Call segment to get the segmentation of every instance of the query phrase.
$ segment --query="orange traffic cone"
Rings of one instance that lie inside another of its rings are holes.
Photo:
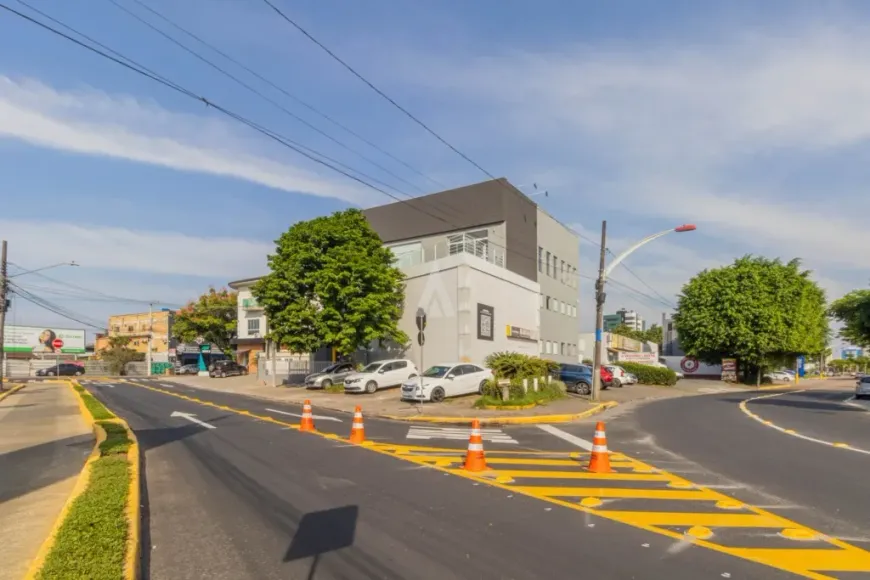
[[[610,464],[609,454],[607,447],[604,421],[597,422],[593,439],[593,443],[588,470],[595,473],[611,473],[612,471]]]
[[[467,471],[478,472],[486,470],[487,466],[485,460],[482,437],[480,427],[479,419],[473,419],[472,426],[464,467]]]
[[[365,442],[364,426],[361,408],[358,404],[355,409],[349,442],[357,444],[361,444]]]
[[[299,431],[308,432],[312,432],[316,430],[314,424],[310,400],[305,400],[303,406],[303,411],[301,420],[299,428]]]

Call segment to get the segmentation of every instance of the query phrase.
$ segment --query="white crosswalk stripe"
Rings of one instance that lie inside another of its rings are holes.
[[[461,427],[443,427],[413,426],[409,430],[406,436],[407,439],[438,439],[461,440],[468,441],[470,434],[470,429]],[[482,439],[492,443],[517,444],[519,443],[510,436],[506,434],[500,429],[481,429]]]

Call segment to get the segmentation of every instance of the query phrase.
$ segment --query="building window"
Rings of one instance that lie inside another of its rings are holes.
[[[564,260],[561,260],[560,265],[560,282],[564,283],[565,281],[565,264]]]
[[[552,309],[551,308],[551,299],[548,295],[545,302],[546,308],[548,310]]]
[[[551,272],[550,271],[550,267],[551,255],[549,251],[547,251],[546,254],[546,276],[550,276]]]
[[[563,302],[561,302],[560,305],[560,312],[561,314],[565,314],[565,308],[566,304]]]
[[[559,354],[564,356],[565,354],[565,344],[566,343],[562,342],[560,344],[560,352]]]
[[[546,354],[550,354],[550,342],[548,341],[544,341],[545,351]]]
[[[260,330],[260,319],[258,318],[247,319],[247,331],[249,335],[254,335],[259,334]]]
[[[543,252],[544,252],[542,247],[538,246],[538,269],[539,273],[543,273]]]

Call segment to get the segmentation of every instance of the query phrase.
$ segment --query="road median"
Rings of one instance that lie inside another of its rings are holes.
[[[531,424],[565,423],[593,416],[617,405],[616,401],[608,401],[578,413],[555,414],[545,415],[504,415],[484,417],[432,416],[419,415],[413,416],[381,415],[386,418],[399,421],[412,422],[446,424],[469,425],[476,419],[483,425],[508,425]]]
[[[27,384],[20,384],[14,386],[7,390],[0,392],[0,403],[6,398],[10,396],[16,392],[24,388]]]
[[[77,383],[66,382],[76,393],[81,414],[94,431],[95,445],[72,492],[25,578],[29,580],[49,580],[73,578],[137,580],[139,573],[140,526],[139,477],[139,447],[134,434],[125,421],[117,417]]]

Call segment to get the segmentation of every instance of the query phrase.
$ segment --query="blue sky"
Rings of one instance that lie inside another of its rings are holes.
[[[702,3],[685,1],[545,2],[371,1],[354,7],[345,2],[273,0],[304,27],[489,172],[521,186],[536,183],[550,195],[539,199],[547,210],[594,240],[602,219],[608,219],[611,249],[617,253],[637,238],[687,221],[699,225],[697,233],[663,238],[634,255],[627,263],[643,282],[624,270],[613,278],[651,296],[654,288],[664,302],[615,287],[608,292],[608,308],[629,307],[656,321],[691,274],[747,253],[802,259],[833,298],[869,282],[870,251],[866,250],[867,181],[870,126],[870,7],[860,2],[779,1]],[[312,162],[219,113],[0,10],[0,234],[10,241],[10,260],[26,269],[71,260],[82,264],[15,280],[36,294],[100,324],[112,312],[138,311],[147,300],[179,305],[214,284],[262,273],[272,241],[294,222],[353,205],[370,206],[392,200]],[[216,103],[411,195],[483,180],[486,176],[431,137],[348,73],[258,0],[142,0],[148,5],[415,169],[409,170],[168,25],[133,0],[115,0],[355,151],[339,146],[185,52],[107,0],[92,0],[88,10],[61,0],[27,0],[33,6]],[[17,300],[9,322],[62,325],[57,316]],[[590,284],[581,284],[581,328],[590,330],[593,311]],[[594,274],[595,246],[581,242],[581,273]],[[123,303],[68,290],[65,282],[131,300]],[[8,6],[42,19],[15,0]]]

